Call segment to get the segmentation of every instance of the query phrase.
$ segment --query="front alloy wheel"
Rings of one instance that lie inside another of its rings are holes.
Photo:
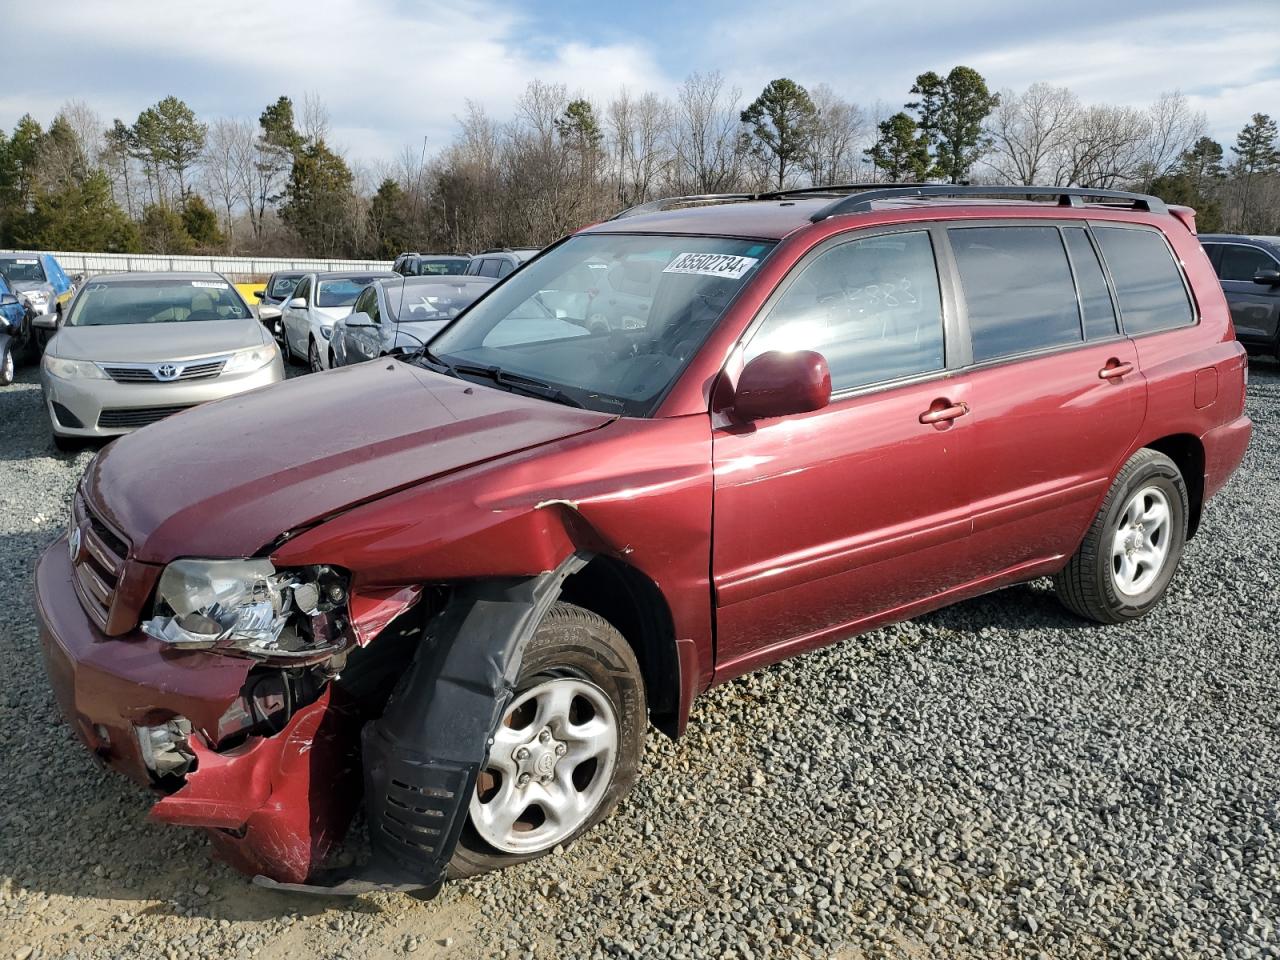
[[[645,691],[635,653],[611,623],[594,613],[564,602],[554,604],[526,646],[514,695],[494,735],[467,810],[467,819],[449,867],[451,877],[466,877],[523,862],[570,843],[606,817],[630,789],[639,769],[647,723]]]
[[[603,691],[590,682],[571,677],[546,680],[517,697],[508,711],[491,745],[488,769],[482,772],[470,804],[470,814],[477,833],[490,846],[510,854],[548,849],[567,838],[583,825],[602,800],[617,761],[618,731],[613,709]]]
[[[324,368],[321,361],[321,356],[317,342],[313,339],[309,343],[308,355],[309,367],[312,372],[321,372]]]

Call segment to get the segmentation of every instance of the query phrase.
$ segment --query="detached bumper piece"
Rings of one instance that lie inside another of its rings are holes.
[[[382,717],[366,726],[362,734],[366,807],[372,855],[368,864],[346,873],[315,877],[312,883],[279,883],[258,875],[254,882],[273,888],[328,895],[355,895],[373,890],[425,890],[430,897],[439,889],[467,817],[469,799],[487,755],[489,743],[512,696],[524,646],[557,596],[563,579],[585,563],[575,555],[551,572],[527,579],[488,582],[461,587],[432,625],[405,675],[394,690]]]

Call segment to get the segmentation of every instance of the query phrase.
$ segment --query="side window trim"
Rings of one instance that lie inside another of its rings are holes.
[[[1175,330],[1192,328],[1200,325],[1202,316],[1198,301],[1186,273],[1181,259],[1163,232],[1158,227],[1121,221],[1101,221],[1089,220],[1090,235],[1095,227],[1139,230],[1157,234],[1165,246],[1182,282],[1192,316],[1191,323],[1165,329],[1142,332],[1130,332],[1125,329],[1123,313],[1120,309],[1118,293],[1109,264],[1096,237],[1091,237],[1100,256],[1100,260],[1115,302],[1121,334],[1127,338],[1134,339],[1169,333]]]
[[[1063,231],[1069,227],[1060,226],[1059,231],[1062,235],[1070,269],[1076,289],[1077,301],[1079,305],[1083,340],[1085,344],[1103,343],[1123,338],[1118,299],[1098,243],[1087,223],[1080,223],[1079,225],[1092,249],[1102,274],[1112,307],[1114,330],[1109,336],[1089,338],[1085,316],[1083,295],[1074,257]]]
[[[930,240],[938,279],[943,326],[944,365],[939,369],[832,391],[832,402],[944,378],[954,374],[964,365],[960,346],[965,343],[957,315],[956,286],[952,271],[949,246],[944,257],[945,229],[942,224],[913,222],[848,230],[824,239],[806,251],[791,267],[766,298],[740,336],[730,356],[743,352],[767,318],[772,309],[809,265],[835,247],[859,240],[901,233],[926,233]]]

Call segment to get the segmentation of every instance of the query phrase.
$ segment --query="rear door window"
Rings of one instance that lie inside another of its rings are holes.
[[[497,278],[499,274],[500,261],[492,258],[487,258],[482,260],[479,270],[479,275],[493,278]]]
[[[1086,230],[1082,228],[1068,227],[1062,231],[1072,263],[1078,289],[1086,339],[1094,340],[1116,335],[1118,331],[1117,320],[1109,288],[1096,252]]]
[[[771,308],[749,343],[744,357],[748,360],[766,351],[814,350],[827,358],[834,392],[940,370],[945,366],[943,320],[935,259],[929,234],[922,231],[890,234],[846,242],[830,248],[806,265]]]
[[[1224,244],[1218,271],[1222,281],[1251,282],[1260,270],[1278,270],[1280,266],[1274,258],[1259,248],[1237,244]]]
[[[1063,241],[1057,227],[1050,226],[950,227],[949,234],[966,301],[974,362],[980,362],[1083,341],[1079,307]]]
[[[1155,230],[1121,227],[1095,226],[1094,231],[1109,269],[1118,300],[1123,328],[1126,335],[1136,335],[1190,325],[1194,322],[1194,313],[1179,269],[1163,236]]]

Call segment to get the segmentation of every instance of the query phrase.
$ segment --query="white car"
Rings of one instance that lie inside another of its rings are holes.
[[[286,361],[306,359],[311,371],[325,370],[332,366],[333,353],[329,345],[335,323],[349,314],[357,297],[366,286],[378,279],[398,279],[398,275],[391,271],[348,272],[313,273],[303,276],[294,289],[292,298],[283,304],[281,311],[282,348]]]

